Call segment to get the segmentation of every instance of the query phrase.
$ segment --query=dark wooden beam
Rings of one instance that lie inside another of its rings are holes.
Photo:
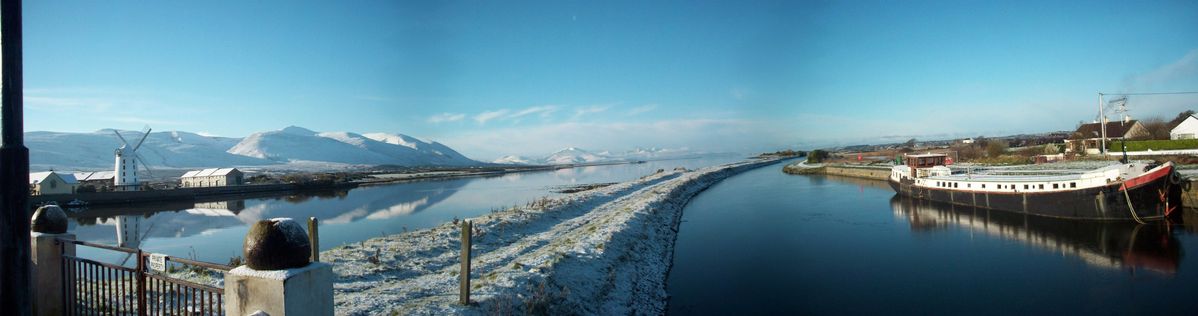
[[[29,153],[23,142],[22,11],[22,0],[0,0],[0,52],[2,56],[0,63],[0,122],[0,196],[0,315],[31,315],[31,304],[30,269],[31,265],[30,248],[30,222],[28,174],[29,168]]]

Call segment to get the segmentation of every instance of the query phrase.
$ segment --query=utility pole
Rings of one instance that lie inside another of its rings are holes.
[[[30,274],[31,268],[30,245],[30,215],[28,202],[29,188],[28,184],[29,158],[28,150],[23,143],[22,9],[22,0],[0,0],[0,69],[0,136],[0,203],[0,314],[23,316],[31,314],[31,299]]]
[[[1104,112],[1104,106],[1103,93],[1099,92],[1098,95],[1099,120],[1100,127],[1101,133],[1101,142],[1100,153],[1105,156],[1106,152],[1106,137],[1107,139],[1106,130],[1106,118]]]

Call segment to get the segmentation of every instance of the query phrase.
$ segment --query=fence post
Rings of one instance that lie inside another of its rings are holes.
[[[463,221],[461,225],[461,270],[459,275],[460,283],[460,290],[459,303],[463,305],[470,305],[470,278],[471,242],[472,224],[470,221]]]
[[[260,312],[270,315],[333,315],[333,279],[332,266],[326,263],[310,262],[313,247],[303,235],[303,226],[289,218],[257,221],[246,235],[243,248],[244,265],[232,269],[225,275],[224,292],[225,315],[248,315]]]
[[[310,217],[308,223],[309,239],[311,251],[311,262],[320,262],[319,257],[320,248],[319,245],[318,219],[315,217]]]
[[[136,254],[136,258],[137,262],[136,266],[137,290],[138,303],[137,311],[139,316],[147,316],[148,312],[148,308],[146,298],[147,294],[146,287],[146,275],[145,271],[146,269],[143,256],[143,251],[139,248]]]
[[[67,220],[65,213],[57,206],[51,206],[40,207],[32,216],[31,231],[31,250],[33,301],[32,310],[34,315],[60,315],[65,314],[64,286],[65,270],[63,255],[75,256],[75,244],[60,242],[59,239],[66,240],[75,240],[75,235],[66,232]]]

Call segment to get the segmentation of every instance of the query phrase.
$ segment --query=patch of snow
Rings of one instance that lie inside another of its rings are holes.
[[[273,218],[269,219],[284,235],[290,244],[308,243],[308,237],[303,227],[297,222],[291,218],[279,217],[281,218]]]
[[[401,314],[447,314],[528,313],[532,305],[543,304],[550,314],[663,314],[666,302],[665,277],[671,263],[674,241],[683,206],[695,195],[720,180],[743,171],[775,163],[777,159],[754,160],[688,171],[677,170],[654,173],[636,180],[552,198],[542,198],[522,207],[508,209],[470,219],[474,224],[472,275],[472,300],[478,304],[466,307],[456,304],[460,228],[450,223],[432,228],[372,239],[327,250],[323,255],[335,268],[335,303],[338,314],[359,315],[397,312]]]
[[[498,164],[509,164],[526,165],[537,164],[538,162],[532,159],[521,156],[510,155],[499,158],[491,162]]]
[[[233,268],[228,273],[233,275],[257,278],[283,281],[293,276],[304,273],[304,272],[329,266],[327,263],[317,262],[313,262],[303,267],[281,270],[256,270],[244,265]]]

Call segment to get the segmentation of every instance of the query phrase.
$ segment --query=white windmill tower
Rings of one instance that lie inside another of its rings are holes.
[[[129,144],[117,130],[113,130],[122,143],[121,147],[117,148],[114,153],[115,157],[114,182],[114,188],[118,191],[136,191],[140,190],[140,182],[137,173],[138,164],[146,171],[148,175],[152,175],[150,171],[137,151],[144,142],[152,129],[147,126],[142,137],[134,147],[133,145],[131,149]]]

